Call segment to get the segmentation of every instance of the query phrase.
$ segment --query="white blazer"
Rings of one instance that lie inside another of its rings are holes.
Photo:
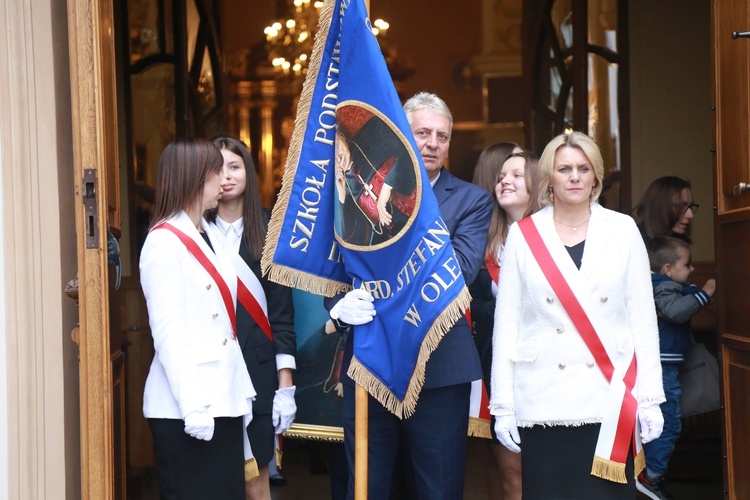
[[[146,298],[150,326],[154,342],[155,352],[145,387],[143,410],[145,418],[167,418],[182,419],[193,411],[206,407],[209,415],[216,417],[250,416],[252,399],[256,394],[246,368],[238,343],[234,338],[230,318],[216,282],[174,233],[166,229],[150,230],[141,252],[140,263],[141,284]],[[208,246],[186,213],[182,213],[167,221],[196,242],[224,279],[232,294],[232,308],[235,304],[237,280],[232,263],[224,254],[220,238],[204,219],[202,225],[216,252]]]
[[[602,421],[609,384],[543,274],[518,226],[510,226],[502,258],[493,336],[493,357],[490,406],[493,413],[514,409],[518,426],[549,425],[578,425]],[[550,253],[593,324],[608,352],[621,353],[635,350],[637,365],[636,398],[639,403],[664,402],[657,323],[647,253],[641,235],[630,216],[610,211],[593,202],[580,271],[576,266],[556,232],[552,207],[546,207],[532,217]]]

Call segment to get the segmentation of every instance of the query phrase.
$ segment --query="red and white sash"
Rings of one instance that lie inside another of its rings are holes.
[[[468,435],[488,439],[492,439],[491,430],[491,415],[489,409],[489,398],[483,378],[472,382],[470,398],[469,423]]]
[[[237,329],[236,324],[236,316],[234,299],[228,286],[222,276],[210,260],[201,249],[199,245],[189,236],[168,222],[164,222],[152,228],[152,230],[167,229],[176,235],[188,250],[210,275],[219,289],[233,329],[233,338],[236,338]]]
[[[154,227],[152,230],[163,229],[167,229],[176,235],[194,257],[204,268],[212,278],[220,291],[225,307],[229,316],[233,331],[233,338],[236,339],[237,332],[235,302],[230,289],[222,276],[210,260],[202,250],[196,241],[179,229],[169,223],[165,222]],[[245,482],[259,475],[257,462],[254,458],[247,433],[243,431],[244,473]],[[238,301],[242,284],[238,276]]]
[[[492,439],[491,430],[491,415],[489,409],[489,400],[488,393],[484,379],[479,379],[472,382],[470,397],[469,420],[468,436]],[[487,260],[485,263],[493,282],[497,283],[499,272],[499,266]],[[466,315],[469,326],[473,331],[473,327],[470,309],[467,309]],[[494,268],[490,269],[490,264],[494,265]]]
[[[548,281],[594,358],[601,371],[609,383],[610,387],[604,407],[604,416],[597,442],[591,474],[609,480],[620,483],[627,483],[625,468],[629,447],[633,447],[636,478],[645,466],[645,458],[640,437],[640,427],[637,417],[638,405],[633,393],[635,385],[637,369],[634,351],[626,353],[608,353],[598,334],[578,300],[554,261],[531,217],[527,217],[517,223],[531,251]]]
[[[259,280],[241,256],[235,252],[231,252],[231,257],[238,279],[238,284],[237,299],[241,306],[246,310],[268,338],[273,344],[273,337],[271,327],[268,318],[267,302],[265,293]]]

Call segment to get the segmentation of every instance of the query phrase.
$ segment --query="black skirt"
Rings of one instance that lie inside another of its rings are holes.
[[[268,414],[259,414],[253,413],[253,417],[247,429],[252,451],[259,467],[263,467],[268,465],[274,456],[274,445],[275,429],[272,423],[272,415]]]
[[[157,459],[161,499],[202,500],[211,498],[233,500],[245,500],[243,435],[243,417],[215,417],[215,430],[211,441],[197,440],[184,432],[184,421],[180,419],[147,419],[153,435]]]
[[[636,496],[632,450],[626,463],[626,472],[627,484],[617,483],[591,475],[591,471],[600,424],[588,424],[576,427],[557,426],[520,428],[522,456],[522,487],[524,500],[581,499],[633,500]]]

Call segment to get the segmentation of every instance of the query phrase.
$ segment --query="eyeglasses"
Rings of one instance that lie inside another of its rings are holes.
[[[681,203],[673,203],[673,206],[678,209],[679,213],[683,214],[687,212],[689,208],[693,213],[696,213],[699,207],[699,204],[695,203],[690,203],[690,204],[683,202]]]

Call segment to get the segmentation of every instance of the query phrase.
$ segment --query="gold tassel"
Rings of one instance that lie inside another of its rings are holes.
[[[591,474],[598,477],[611,481],[624,484],[627,484],[625,472],[625,464],[615,462],[595,455],[592,467]]]
[[[464,314],[469,305],[471,298],[468,288],[464,287],[453,302],[446,307],[437,318],[423,340],[414,370],[405,395],[403,401],[399,401],[381,381],[362,365],[357,358],[353,357],[347,374],[358,384],[364,387],[369,394],[400,419],[410,417],[415,411],[421,389],[424,383],[426,364],[431,354],[437,347],[442,338]]]
[[[276,448],[275,451],[275,456],[276,464],[278,469],[282,469],[282,461],[283,453],[281,449]]]
[[[269,264],[270,268],[263,271],[269,280],[292,288],[297,288],[315,294],[330,297],[334,296],[342,292],[346,292],[352,289],[351,285],[318,276],[316,276],[270,262]]]
[[[244,476],[245,482],[249,481],[255,477],[259,476],[259,471],[256,459],[254,457],[245,461],[244,466]]]
[[[486,420],[474,417],[469,416],[469,423],[468,436],[488,439],[492,439],[490,427],[490,422]]]
[[[634,457],[634,476],[637,480],[637,478],[641,472],[645,469],[646,465],[646,459],[645,454],[643,449]]]

